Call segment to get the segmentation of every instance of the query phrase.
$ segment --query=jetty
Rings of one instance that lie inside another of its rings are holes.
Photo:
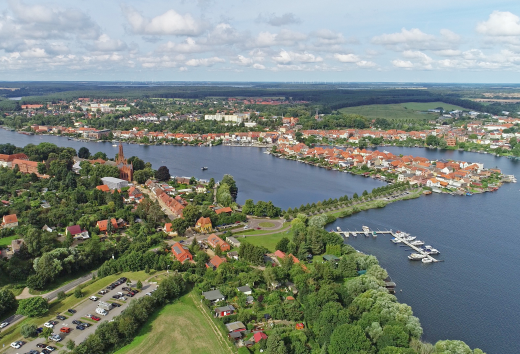
[[[386,234],[390,235],[407,247],[408,247],[424,257],[429,260],[433,263],[441,262],[444,260],[438,260],[418,246],[415,246],[410,243],[414,241],[408,241],[406,238],[407,234],[400,232],[395,233],[391,230],[380,230],[374,231],[372,230],[368,232],[366,230],[358,231],[343,231],[338,226],[337,231],[331,231],[336,233],[340,235],[345,238],[349,238],[349,236],[355,233],[358,235],[364,235],[368,237],[370,236],[377,237],[377,235],[382,235]]]

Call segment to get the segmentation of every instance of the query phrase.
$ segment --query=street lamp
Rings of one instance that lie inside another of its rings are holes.
[[[169,275],[169,269],[170,265],[167,265],[167,272]]]

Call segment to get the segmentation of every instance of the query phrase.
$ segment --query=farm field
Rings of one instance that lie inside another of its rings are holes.
[[[442,102],[406,102],[408,103],[392,104],[369,105],[350,107],[340,109],[341,112],[345,113],[362,115],[370,119],[380,118],[395,119],[411,119],[420,118],[420,119],[436,117],[436,114],[421,113],[421,112],[441,107],[446,111],[457,110],[463,110],[464,108]]]
[[[209,317],[206,317],[201,308],[198,307],[195,292],[190,292],[174,303],[168,305],[152,316],[141,330],[138,335],[131,343],[117,351],[116,354],[146,354],[153,353],[176,354],[186,353],[201,354],[231,354],[236,353],[227,342],[227,338],[223,338]]]

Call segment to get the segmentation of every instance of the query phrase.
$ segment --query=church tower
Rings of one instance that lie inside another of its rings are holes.
[[[119,178],[125,180],[129,182],[132,182],[133,178],[133,164],[128,164],[128,163],[124,156],[123,146],[121,142],[119,145],[119,151],[118,156],[116,160],[116,163],[119,170],[120,176]]]

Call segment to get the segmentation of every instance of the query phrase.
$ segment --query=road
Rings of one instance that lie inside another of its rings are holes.
[[[58,297],[56,296],[60,291],[66,292],[70,290],[78,285],[83,283],[91,279],[92,279],[93,273],[90,273],[73,281],[53,291],[41,296],[49,301],[51,301]],[[6,322],[10,323],[10,326],[16,325],[14,324],[24,318],[24,316],[15,314],[1,321],[0,323]],[[30,295],[22,297],[25,298],[32,297],[37,295]],[[17,299],[21,299],[21,297],[17,297]]]
[[[77,345],[86,339],[90,334],[94,333],[99,324],[104,321],[109,321],[122,312],[127,307],[129,302],[133,299],[137,299],[142,297],[152,289],[156,288],[156,285],[152,285],[144,281],[142,291],[136,294],[133,298],[129,298],[121,307],[112,309],[107,316],[103,316],[96,314],[97,302],[112,300],[112,296],[120,292],[122,287],[126,286],[124,283],[102,296],[97,294],[87,294],[87,298],[74,308],[78,312],[69,317],[64,321],[60,321],[54,328],[54,333],[59,334],[62,338],[61,344],[65,345],[69,339],[73,340]],[[25,344],[19,349],[10,348],[2,352],[8,354],[20,354],[29,352],[31,350],[40,350],[35,344],[46,342],[42,338],[38,338]],[[101,321],[82,331],[76,329],[76,325],[72,324],[72,320],[79,320],[83,322],[88,322],[80,319],[85,316],[90,314],[101,317]],[[65,334],[60,332],[61,327],[68,327],[72,329],[70,333]],[[95,302],[88,299],[92,295],[100,297],[100,300]],[[47,345],[55,346],[52,341]],[[64,312],[64,315],[69,316],[70,314]],[[44,326],[42,322],[40,326]]]

